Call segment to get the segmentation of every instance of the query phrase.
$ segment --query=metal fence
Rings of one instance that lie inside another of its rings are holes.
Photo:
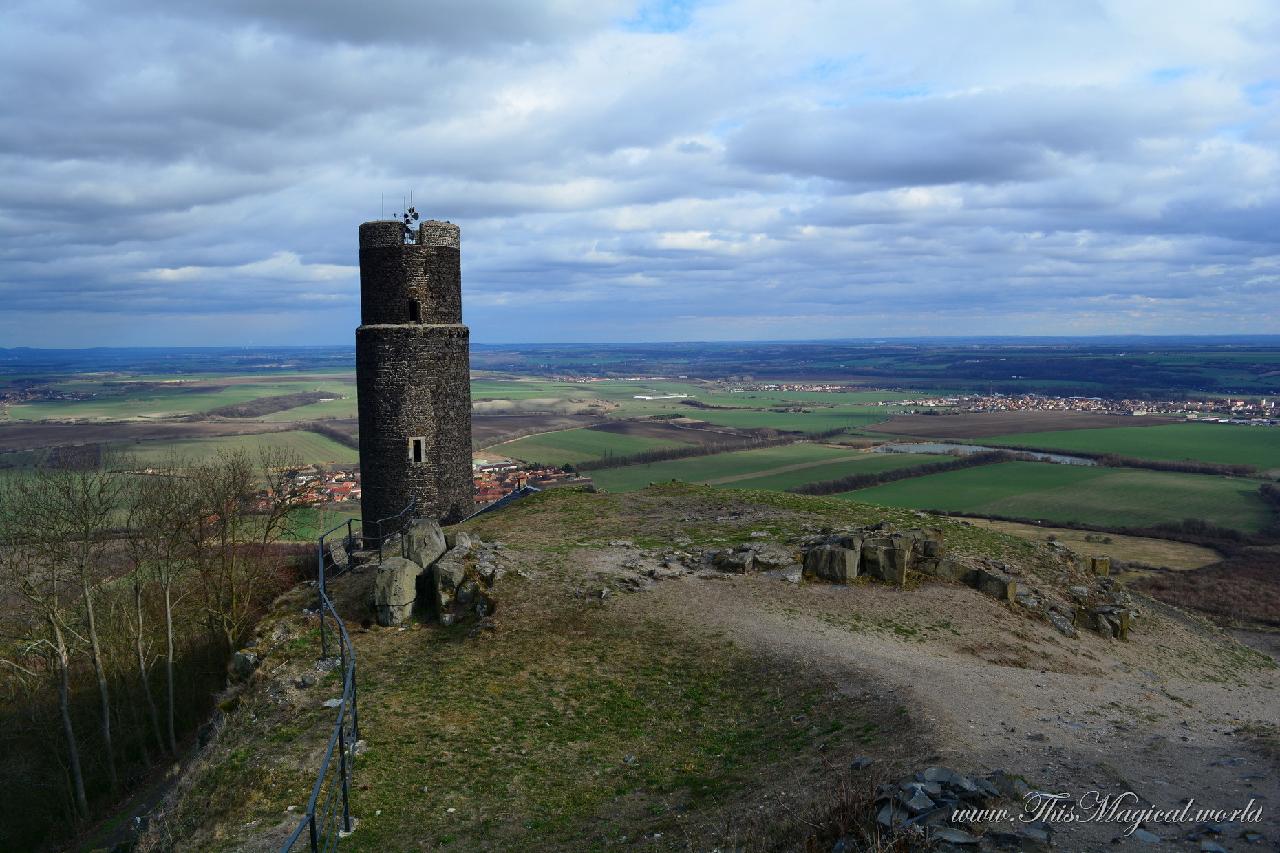
[[[328,595],[327,580],[349,570],[355,551],[377,549],[381,559],[384,544],[393,537],[403,534],[412,518],[415,506],[412,502],[398,514],[372,523],[373,536],[355,535],[353,519],[326,532],[318,538],[317,586],[319,605],[322,660],[332,660],[329,649],[336,644],[337,662],[341,668],[343,688],[333,729],[303,817],[281,849],[282,853],[304,848],[314,852],[337,850],[340,839],[354,829],[350,809],[350,791],[356,757],[355,747],[360,738],[357,696],[356,654],[345,625]],[[344,534],[339,544],[325,542],[340,532]],[[305,836],[307,847],[300,846]],[[339,549],[344,558],[336,556]]]

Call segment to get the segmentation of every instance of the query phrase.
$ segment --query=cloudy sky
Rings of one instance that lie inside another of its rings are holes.
[[[465,316],[476,342],[779,339],[917,335],[1280,332],[1280,5],[1272,0],[768,0],[546,0],[218,0],[197,4],[134,0],[8,0],[0,23],[0,346],[326,344],[351,342],[358,315],[357,223],[397,212],[410,189],[421,212],[462,225]]]

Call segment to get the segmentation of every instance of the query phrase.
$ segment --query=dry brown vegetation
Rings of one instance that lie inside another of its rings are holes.
[[[1255,624],[1275,628],[1280,625],[1280,547],[1244,548],[1234,555],[1214,565],[1191,572],[1167,573],[1144,578],[1135,582],[1135,586],[1155,597],[1178,606],[1204,613],[1228,624]]]
[[[1036,525],[980,518],[968,518],[970,523],[1037,542],[1057,541],[1077,553],[1090,556],[1107,556],[1126,562],[1182,570],[1199,569],[1219,561],[1221,557],[1216,551],[1202,546],[1156,538],[1129,536],[1109,533],[1105,534],[1085,530]]]

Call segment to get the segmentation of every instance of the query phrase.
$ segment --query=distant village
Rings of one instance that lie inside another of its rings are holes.
[[[1197,400],[1115,400],[1096,397],[1059,397],[1030,394],[1018,395],[987,394],[934,397],[878,402],[873,405],[914,408],[916,412],[943,408],[956,413],[972,413],[1018,411],[1070,411],[1123,416],[1140,416],[1153,415],[1184,418],[1192,421],[1271,426],[1280,425],[1280,416],[1274,400],[1265,398],[1254,401],[1239,399]]]
[[[568,485],[584,485],[592,483],[589,478],[551,466],[534,466],[504,458],[489,458],[475,457],[472,463],[476,510],[480,509],[518,490],[530,487],[540,490]],[[333,466],[307,465],[292,473],[292,484],[296,492],[298,504],[309,506],[350,503],[359,503],[361,495],[359,466]],[[269,506],[269,495],[265,492],[258,494],[262,510]]]

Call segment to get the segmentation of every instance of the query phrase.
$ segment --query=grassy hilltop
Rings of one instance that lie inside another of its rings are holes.
[[[1234,643],[1199,620],[1142,597],[1131,643],[1085,633],[1073,639],[965,586],[915,577],[903,588],[861,581],[849,586],[791,582],[767,574],[684,576],[638,583],[629,579],[673,550],[691,551],[749,541],[792,542],[817,530],[887,522],[896,527],[939,526],[950,552],[963,560],[1000,560],[1029,588],[1063,584],[1063,561],[1056,549],[965,523],[837,499],[670,483],[620,495],[554,490],[467,523],[464,529],[504,546],[493,630],[413,624],[404,629],[371,627],[367,609],[368,571],[348,575],[333,585],[358,649],[363,748],[351,800],[359,823],[343,850],[563,850],[830,849],[840,784],[864,797],[874,782],[940,762],[972,772],[1002,769],[1055,789],[1124,785],[1158,772],[1173,788],[1210,799],[1231,788],[1239,771],[1207,760],[1210,755],[1241,755],[1257,769],[1275,767],[1273,706],[1278,677],[1270,659]],[[303,588],[281,600],[261,628],[262,673],[227,716],[225,729],[191,771],[158,824],[180,850],[267,850],[295,825],[333,716],[321,703],[340,691],[333,675],[300,689],[297,678],[315,668],[316,625],[300,614],[311,594]],[[1061,850],[1107,842],[1085,826]],[[874,760],[866,770],[848,770],[858,755]]]

